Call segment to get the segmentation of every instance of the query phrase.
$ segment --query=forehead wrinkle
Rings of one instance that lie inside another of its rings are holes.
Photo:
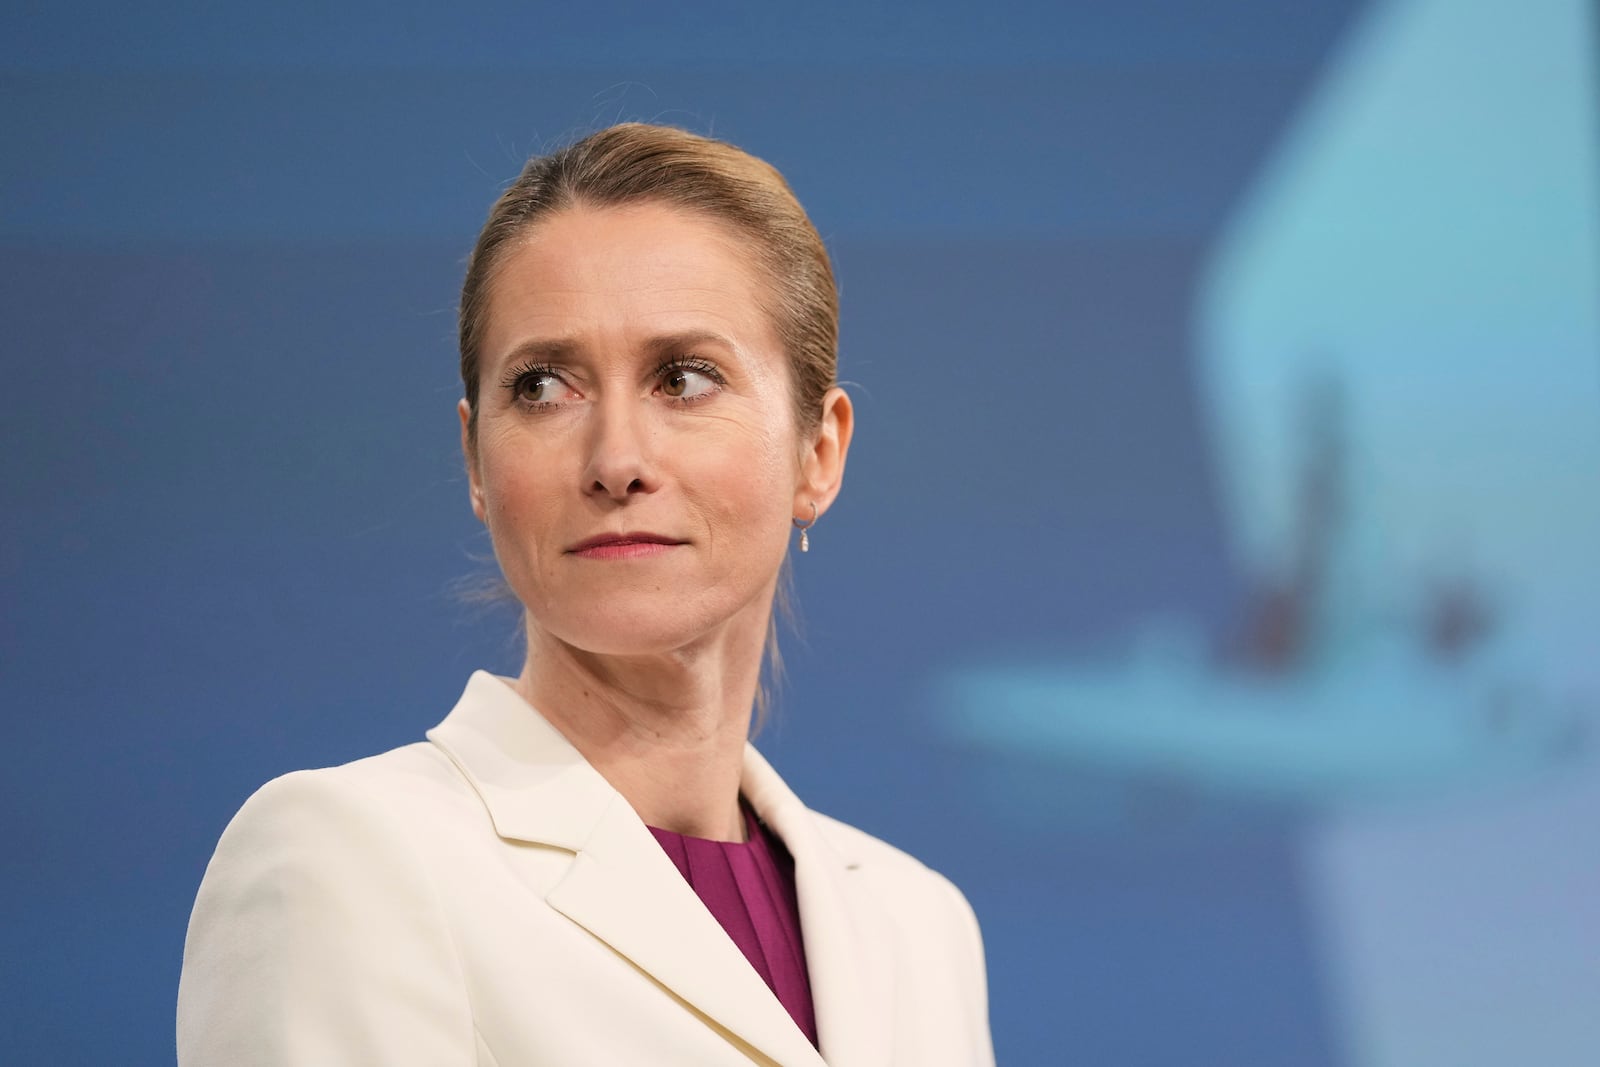
[[[652,248],[616,248],[600,251],[582,239],[583,227],[609,216],[635,214],[634,206],[563,209],[516,240],[489,279],[488,320],[505,323],[506,302],[518,302],[526,313],[509,331],[512,336],[543,324],[574,345],[567,356],[582,355],[591,329],[616,325],[606,311],[651,318],[711,316],[726,348],[742,357],[770,347],[785,364],[783,343],[770,305],[773,295],[765,269],[720,221],[656,205],[637,205],[639,215],[664,212],[676,222],[692,222],[686,245],[667,239]],[[721,268],[685,251],[704,240],[723,261]],[[682,331],[669,320],[651,333],[679,333],[697,328],[694,322],[684,322]],[[609,307],[619,296],[645,295],[627,309]],[[521,342],[507,349],[512,352],[528,351]]]

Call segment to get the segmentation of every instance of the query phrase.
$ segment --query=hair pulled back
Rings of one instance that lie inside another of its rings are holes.
[[[478,407],[481,345],[487,323],[490,284],[499,263],[531,226],[562,209],[581,204],[601,207],[650,202],[681,207],[731,226],[756,264],[767,275],[767,311],[789,360],[796,426],[804,433],[816,429],[824,395],[837,380],[838,296],[830,261],[820,236],[780,173],[768,163],[730,144],[667,126],[628,122],[601,130],[557,151],[531,159],[513,184],[494,203],[468,262],[459,309],[460,370],[474,433]]]

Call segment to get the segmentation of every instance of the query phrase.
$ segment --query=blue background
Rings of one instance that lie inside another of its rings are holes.
[[[832,249],[843,292],[842,370],[861,419],[844,494],[795,565],[803,632],[786,640],[789,681],[761,746],[808,802],[908,848],[967,890],[987,933],[996,1050],[1004,1063],[1285,1065],[1510,1062],[1453,1058],[1441,1033],[1482,1025],[1467,1000],[1428,1015],[1426,967],[1410,972],[1351,933],[1350,870],[1381,871],[1362,900],[1437,899],[1399,860],[1373,868],[1367,838],[1413,816],[1403,803],[1323,847],[1333,815],[1293,791],[1268,800],[1195,785],[1194,763],[1152,769],[1091,756],[1015,760],[1033,737],[1019,726],[1009,749],[973,739],[974,707],[949,672],[1122,671],[1137,635],[1174,618],[1209,641],[1249,614],[1254,578],[1235,541],[1242,519],[1214,422],[1229,379],[1204,353],[1231,337],[1195,324],[1220,248],[1294,138],[1359,84],[1360,59],[1426,3],[847,4],[353,4],[333,10],[296,0],[267,6],[12,4],[0,18],[0,305],[4,320],[0,658],[10,760],[1,784],[0,1042],[12,1063],[166,1063],[187,912],[216,836],[254,787],[293,768],[338,763],[414,740],[449,709],[471,669],[518,666],[514,616],[462,606],[457,583],[484,572],[489,547],[468,508],[457,443],[454,306],[463,260],[490,201],[528,155],[620,118],[671,122],[733,140],[785,172]],[[1484,952],[1567,987],[1504,1006],[1488,1049],[1522,1050],[1544,1065],[1600,1062],[1600,1032],[1573,1007],[1600,989],[1600,974],[1560,948],[1600,926],[1586,893],[1600,878],[1570,812],[1600,815],[1600,803],[1538,806],[1543,792],[1594,780],[1591,750],[1574,741],[1565,756],[1445,812],[1479,828],[1517,805],[1563,856],[1563,913],[1522,917],[1515,886],[1493,896],[1518,920],[1484,934]],[[1553,1],[1529,6],[1560,26],[1593,85],[1593,7]],[[1600,378],[1592,295],[1578,294],[1563,364]],[[1594,210],[1559,199],[1553,231],[1600,250]],[[1589,178],[1600,125],[1550,132]],[[1592,616],[1567,615],[1567,667],[1589,661]],[[1492,108],[1463,120],[1468,141],[1522,128]],[[1594,515],[1596,451],[1578,452],[1576,493]],[[1585,708],[1594,675],[1540,663]],[[1349,994],[1373,970],[1399,976],[1379,1004]],[[1600,420],[1589,393],[1574,416],[1584,443]],[[1523,50],[1536,70],[1571,60]]]

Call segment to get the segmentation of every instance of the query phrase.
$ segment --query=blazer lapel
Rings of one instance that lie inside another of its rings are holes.
[[[548,904],[638,966],[736,1042],[785,1067],[814,1067],[821,1062],[817,1053],[764,982],[692,890],[631,807],[567,740],[503,681],[482,671],[474,673],[456,709],[427,736],[449,755],[481,796],[501,838],[556,846],[574,853],[569,869],[544,898]]]
[[[575,859],[566,878],[547,896],[548,903],[613,947],[717,1025],[778,1063],[798,1067],[819,1064],[818,1054],[765,983],[706,908],[633,811],[619,796]]]
[[[860,886],[856,858],[841,854],[820,831],[819,816],[807,809],[759,753],[747,745],[741,790],[754,809],[784,842],[794,859],[802,932],[822,1054],[830,1067],[877,1067],[893,1061],[892,1023],[894,1000],[893,948],[885,932],[891,928],[882,906]]]

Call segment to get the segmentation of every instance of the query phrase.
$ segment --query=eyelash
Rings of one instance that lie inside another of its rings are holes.
[[[715,384],[719,389],[726,385],[726,379],[714,364],[700,357],[691,355],[687,356],[669,357],[656,368],[655,375],[658,381],[673,371],[688,371],[701,374]],[[684,404],[692,404],[706,397],[691,397],[669,398]]]
[[[536,377],[547,377],[559,380],[559,376],[550,364],[527,362],[508,370],[501,382],[502,388],[509,391],[515,401],[520,401],[520,387],[526,380]]]
[[[699,356],[672,356],[662,361],[655,369],[654,376],[658,381],[671,371],[688,371],[704,375],[720,388],[726,384],[726,379],[714,364]],[[502,388],[511,392],[514,400],[521,402],[520,387],[528,378],[545,377],[561,380],[561,375],[548,363],[528,362],[515,367],[506,373],[501,382]],[[675,397],[670,399],[686,405],[696,403],[705,397]],[[530,407],[542,407],[554,402],[527,402]]]

